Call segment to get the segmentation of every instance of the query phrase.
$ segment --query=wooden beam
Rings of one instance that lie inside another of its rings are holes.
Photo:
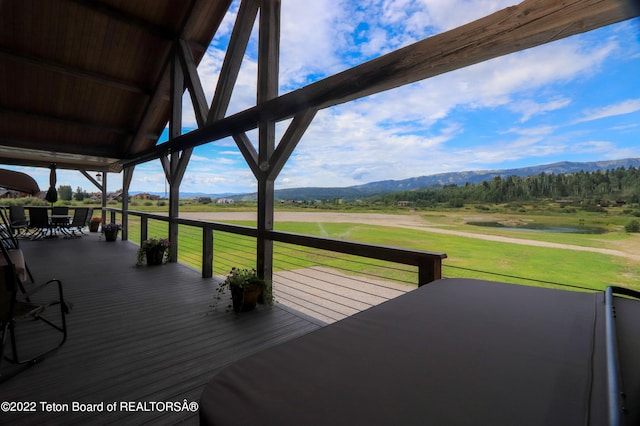
[[[275,148],[275,121],[270,119],[261,119],[259,123],[258,132],[259,137],[257,187],[257,227],[258,233],[256,266],[259,277],[268,281],[272,280],[273,266],[273,241],[265,237],[265,231],[273,230],[274,222],[274,180],[268,176],[268,165]],[[262,0],[260,9],[259,26],[257,103],[260,104],[278,96],[279,48],[280,38],[280,15],[281,5],[280,0]]]
[[[184,76],[184,82],[190,95],[198,127],[202,127],[206,124],[208,112],[208,106],[202,84],[197,72],[197,66],[186,41],[181,39],[176,42],[176,48]]]
[[[107,223],[106,220],[106,216],[107,194],[107,185],[108,173],[103,171],[102,175],[101,196],[101,203],[102,211],[101,215],[102,219],[102,223]]]
[[[640,11],[628,0],[577,0],[560,2],[556,0],[527,0],[516,6],[510,7],[463,26],[426,39],[274,99],[265,100],[256,106],[229,117],[214,122],[202,129],[195,130],[172,141],[172,149],[183,149],[204,144],[256,128],[261,119],[281,121],[309,108],[322,109],[415,82],[494,58],[589,31],[638,16]],[[124,161],[123,164],[144,162],[159,156],[170,147],[162,145]]]
[[[103,191],[103,188],[101,183],[97,181],[94,177],[85,170],[78,170],[101,192]]]
[[[132,143],[128,147],[127,154],[138,153],[147,141],[145,129],[150,129],[152,120],[155,120],[155,114],[158,108],[162,108],[165,101],[166,103],[166,94],[170,86],[170,60],[160,67],[162,70],[159,82],[155,88],[152,96],[146,107],[141,120],[138,126],[138,131],[135,136]],[[188,34],[185,33],[185,28],[189,28],[192,20],[197,20],[202,8],[206,8],[209,2],[192,0],[191,7],[191,12],[186,20],[181,26],[181,32],[175,36],[181,39],[189,39]],[[219,8],[229,9],[228,8],[232,0],[218,0]],[[208,46],[199,46],[189,41],[189,46],[196,49],[199,52],[205,52]],[[217,29],[224,14],[221,14],[220,21],[215,24]],[[159,156],[154,157],[159,159]]]
[[[128,218],[129,202],[129,192],[130,186],[132,179],[135,166],[131,167],[128,167],[123,170],[122,199],[122,224],[129,224]],[[124,226],[122,230],[122,240],[127,242],[128,238],[128,227]]]
[[[167,180],[169,183],[171,180],[171,167],[168,156],[163,156],[159,158],[159,159],[163,168],[164,173]]]
[[[207,120],[208,124],[219,120],[225,116],[237,78],[258,11],[258,0],[243,0],[240,6],[232,32],[221,70],[219,75],[217,84]]]
[[[239,133],[232,136],[245,160],[256,178],[258,177],[259,170],[258,169],[258,154],[251,142],[246,133]]]
[[[280,0],[262,0],[260,9],[258,57],[259,57],[258,72],[257,103],[259,105],[265,102],[276,98],[278,94],[279,60],[280,28]]]
[[[171,106],[170,110],[169,131],[169,140],[174,139],[182,134],[182,96],[184,92],[184,76],[182,67],[180,66],[177,52],[174,53],[171,63],[171,79],[170,102]]]
[[[296,115],[279,143],[270,159],[269,163],[268,178],[275,180],[286,163],[291,154],[306,131],[316,114],[317,110],[313,109],[308,109]]]
[[[173,169],[173,174],[171,182],[170,180],[171,185],[179,186],[181,183],[185,172],[192,154],[193,148],[189,148],[181,152],[176,165]]]

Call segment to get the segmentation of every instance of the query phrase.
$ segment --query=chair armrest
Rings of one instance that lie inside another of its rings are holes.
[[[60,280],[56,279],[51,279],[53,280],[50,280],[45,283],[38,285],[34,287],[29,291],[25,293],[25,297],[29,297],[35,294],[43,289],[50,284],[55,282],[58,286],[58,292],[61,297],[62,295],[62,284]]]

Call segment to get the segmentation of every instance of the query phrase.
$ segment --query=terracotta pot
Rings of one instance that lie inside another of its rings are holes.
[[[234,311],[239,312],[244,312],[253,310],[257,303],[259,297],[262,293],[262,286],[258,284],[254,284],[244,287],[231,286],[231,288],[233,307]]]
[[[100,222],[90,222],[89,225],[89,231],[92,232],[98,232],[98,227],[99,229]]]

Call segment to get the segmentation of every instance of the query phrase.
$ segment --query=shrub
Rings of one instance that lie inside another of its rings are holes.
[[[460,208],[464,207],[464,200],[461,198],[454,198],[449,201],[449,207],[454,208]]]
[[[631,233],[636,233],[640,232],[640,221],[636,220],[637,219],[633,219],[631,220],[625,224],[624,228],[626,232]]]

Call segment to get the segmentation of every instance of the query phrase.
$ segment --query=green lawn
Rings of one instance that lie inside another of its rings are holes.
[[[627,259],[596,253],[493,242],[470,238],[404,229],[357,224],[331,223],[318,224],[300,223],[285,223],[277,225],[279,230],[340,238],[369,243],[433,251],[443,251],[449,256],[444,262],[443,275],[451,277],[473,277],[523,283],[522,280],[510,279],[506,277],[493,277],[482,272],[487,272],[583,287],[601,289],[609,285],[618,285],[639,288],[640,264]],[[553,240],[557,240],[558,234],[544,234],[551,236]],[[583,238],[582,242],[586,245],[587,240]]]
[[[551,286],[556,283],[583,288],[602,289],[609,285],[617,285],[640,289],[640,262],[621,257],[589,252],[487,241],[478,239],[409,229],[353,223],[315,223],[292,222],[276,224],[276,230],[406,248],[443,252],[449,256],[444,262],[443,275],[447,277],[471,277],[532,285]],[[274,270],[291,269],[321,264],[331,267],[348,269],[354,273],[370,273],[408,282],[416,282],[415,271],[409,271],[390,269],[380,266],[383,262],[369,261],[361,264],[356,258],[337,255],[328,258],[321,253],[310,249],[292,247],[276,243]],[[466,225],[453,217],[444,217],[440,220],[446,229],[573,245],[584,247],[606,248],[617,242],[628,243],[640,242],[637,235],[631,235],[618,231],[597,235],[538,233],[523,231],[510,231]],[[255,260],[255,243],[252,238],[214,232],[214,274],[225,274],[232,266],[253,267]],[[199,269],[201,264],[202,234],[200,229],[181,225],[179,260]],[[150,221],[149,237],[167,236],[166,223]],[[139,225],[134,217],[129,227],[130,240],[138,242]],[[248,226],[256,226],[252,223],[235,221],[230,223]]]

